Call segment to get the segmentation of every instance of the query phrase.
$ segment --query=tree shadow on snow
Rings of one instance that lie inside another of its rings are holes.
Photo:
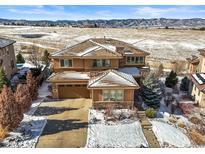
[[[73,108],[59,107],[53,107],[45,106],[42,106],[38,107],[38,108],[34,114],[36,116],[47,116],[56,114],[60,114],[66,111],[77,110],[79,109],[77,108]]]
[[[76,119],[64,120],[53,120],[49,119],[51,120],[47,120],[47,123],[45,127],[41,136],[54,134],[64,131],[69,131],[83,128],[87,128],[88,127],[88,123],[86,122],[79,122],[81,121]]]

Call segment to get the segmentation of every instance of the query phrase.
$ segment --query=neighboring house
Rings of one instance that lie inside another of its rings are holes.
[[[191,81],[189,85],[189,94],[192,96],[196,103],[197,104],[201,107],[205,107],[205,49],[204,49],[197,50],[200,52],[199,57],[199,58],[195,56],[192,56],[192,58],[188,58],[187,60],[189,65],[188,72],[188,77],[190,80]]]
[[[133,106],[134,100],[134,90],[139,88],[137,81],[147,70],[145,66],[146,57],[149,53],[139,49],[132,45],[118,40],[113,39],[101,38],[92,38],[67,48],[59,51],[55,53],[51,56],[53,63],[53,74],[49,77],[48,81],[52,83],[52,90],[54,98],[90,98],[93,100],[93,104],[102,105],[108,102],[115,104],[117,102],[121,104],[129,106]]]
[[[10,79],[12,74],[13,74],[17,71],[16,64],[14,49],[13,43],[14,45],[15,41],[7,39],[1,38],[0,39],[0,66],[3,67],[4,70],[7,76],[7,78],[9,78]]]
[[[188,73],[197,73],[198,69],[197,70],[200,61],[198,57],[194,55],[193,54],[191,58],[186,58],[186,59],[188,62]]]

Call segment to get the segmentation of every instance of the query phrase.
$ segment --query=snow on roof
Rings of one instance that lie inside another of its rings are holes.
[[[140,75],[140,70],[136,67],[126,67],[122,68],[117,69],[121,72],[132,75],[132,76],[136,76]]]
[[[106,72],[90,80],[88,84],[88,88],[106,87],[137,87],[139,86],[135,80],[131,75],[121,72],[114,70],[107,70],[109,71],[104,71]]]
[[[83,56],[91,52],[97,50],[95,49],[100,49],[102,48],[98,46],[95,46],[88,48],[81,52],[75,54],[78,56]]]
[[[15,43],[15,41],[3,38],[0,38],[0,48],[3,48],[11,44]]]
[[[94,41],[90,39],[89,41],[93,43],[106,49],[110,51],[115,52],[116,48],[115,46],[108,44],[101,44]]]
[[[200,84],[205,84],[205,74],[201,73],[197,73],[192,75],[196,81]]]
[[[67,71],[59,73],[54,73],[47,79],[51,81],[52,80],[89,80],[90,78],[88,74],[89,73],[83,72],[78,72],[72,71],[66,72]]]
[[[116,55],[120,55],[120,53],[116,52],[116,46],[109,44],[101,44],[96,42],[91,39],[86,40],[81,42],[68,47],[56,52],[55,52],[50,55],[54,56],[58,56],[62,54],[62,53],[69,51],[69,52],[69,54],[73,55],[74,56],[84,56],[92,52],[93,52],[97,51],[101,49],[105,49],[109,52]],[[89,43],[88,42],[92,43],[92,44],[91,48],[88,44],[88,46],[82,46],[82,48],[77,50],[77,52],[70,51],[68,50],[70,50],[74,49],[78,47],[83,43],[87,43],[85,42]]]
[[[21,69],[28,68],[30,69],[31,68],[35,68],[37,67],[33,64],[29,62],[27,62],[20,64],[16,64],[18,69],[23,70]],[[41,70],[43,71],[45,69],[46,65],[41,63],[40,66],[42,67]]]
[[[108,49],[114,52],[116,51],[116,46],[115,46],[108,44],[103,44],[100,46],[104,46],[103,47]]]

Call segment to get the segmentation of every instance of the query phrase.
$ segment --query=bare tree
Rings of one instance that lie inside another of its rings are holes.
[[[164,68],[162,63],[161,63],[158,68],[156,75],[157,77],[161,77],[162,74],[163,76],[163,70]]]
[[[29,48],[30,54],[28,58],[28,62],[29,60],[34,66],[35,64],[36,68],[40,68],[41,67],[40,63],[41,65],[42,56],[41,56],[39,47],[38,47],[34,45],[32,45],[30,49]]]

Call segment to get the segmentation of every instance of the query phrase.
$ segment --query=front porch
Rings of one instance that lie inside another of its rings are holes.
[[[98,110],[111,108],[114,109],[133,109],[134,105],[134,101],[127,101],[125,102],[123,101],[124,102],[120,101],[115,102],[117,101],[110,102],[100,101],[95,101],[97,102],[93,102],[93,108]]]

